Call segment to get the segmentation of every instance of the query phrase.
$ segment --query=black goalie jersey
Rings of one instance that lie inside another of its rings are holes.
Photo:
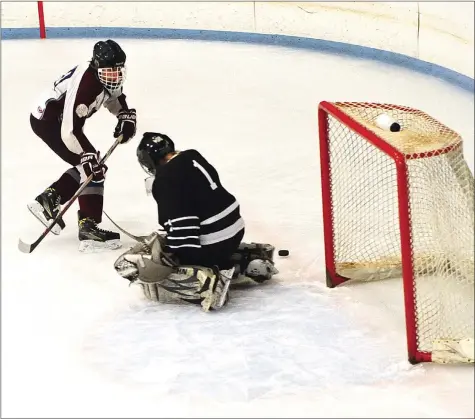
[[[156,175],[153,187],[153,195],[158,204],[159,222],[167,233],[167,251],[171,252],[177,256],[181,265],[200,265],[209,267],[216,265],[221,269],[227,269],[232,266],[230,259],[232,253],[236,250],[244,235],[244,222],[240,215],[239,202],[222,185],[218,174],[214,167],[196,150],[187,150],[179,153],[165,164],[157,167]]]

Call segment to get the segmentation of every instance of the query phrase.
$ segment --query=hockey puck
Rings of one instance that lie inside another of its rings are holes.
[[[278,255],[281,256],[288,256],[289,254],[289,250],[283,249],[282,249],[278,251]]]

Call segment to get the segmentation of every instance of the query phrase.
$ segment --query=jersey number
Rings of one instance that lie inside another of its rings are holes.
[[[74,72],[76,68],[75,66],[74,68],[70,70],[65,74],[61,76],[58,80],[54,82],[54,86],[55,88],[61,83],[65,80],[71,77]]]
[[[214,182],[209,174],[204,167],[202,167],[199,163],[194,160],[193,161],[193,166],[195,167],[205,176],[209,183],[212,190],[214,190],[218,188],[218,185]]]

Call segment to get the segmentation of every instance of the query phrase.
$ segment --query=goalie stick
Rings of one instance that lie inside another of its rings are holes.
[[[59,219],[63,217],[63,216],[72,204],[86,187],[90,182],[94,178],[92,173],[84,182],[69,201],[58,214],[53,221],[45,230],[39,237],[36,241],[31,244],[24,243],[20,237],[18,246],[19,250],[24,253],[32,253],[35,249],[43,240],[57,223]],[[105,163],[115,149],[120,143],[122,139],[122,136],[119,136],[101,160],[101,164]]]
[[[147,241],[150,236],[151,235],[142,235],[138,236],[131,233],[127,231],[121,227],[104,211],[103,212],[105,216],[111,221],[113,225],[123,233],[134,240],[141,243],[147,243]],[[160,234],[160,231],[164,232],[163,228],[160,227],[159,231],[158,229],[158,234]]]
[[[137,236],[132,234],[128,232],[122,228],[116,223],[112,220],[110,216],[104,211],[103,212],[105,216],[111,221],[113,225],[123,233],[134,240],[138,242],[145,243],[145,239],[149,236]]]

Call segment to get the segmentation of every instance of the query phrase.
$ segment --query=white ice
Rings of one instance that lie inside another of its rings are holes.
[[[409,365],[407,358],[401,281],[348,285],[333,289],[325,287],[316,107],[320,101],[372,101],[407,105],[422,109],[463,135],[469,164],[473,172],[474,96],[442,81],[393,66],[342,56],[272,47],[190,41],[121,40],[128,57],[127,99],[138,112],[138,136],[129,144],[121,147],[110,157],[104,209],[115,221],[135,234],[147,234],[157,227],[155,203],[144,192],[144,174],[134,157],[138,139],[145,130],[169,133],[180,149],[197,148],[219,169],[223,183],[239,198],[247,227],[245,241],[268,242],[291,251],[289,258],[277,258],[278,275],[272,283],[232,293],[232,301],[223,311],[205,314],[195,307],[155,305],[148,302],[113,271],[113,263],[121,251],[84,255],[77,252],[76,202],[65,217],[67,228],[59,237],[50,236],[30,255],[17,251],[18,238],[33,242],[44,229],[28,212],[25,205],[68,168],[30,129],[29,114],[42,90],[81,59],[88,60],[94,40],[2,41],[2,416],[7,417],[464,417],[473,417],[474,366]],[[115,118],[104,109],[86,123],[86,134],[103,153],[111,145]],[[124,237],[124,248],[133,242]],[[102,226],[113,227],[106,219]]]

